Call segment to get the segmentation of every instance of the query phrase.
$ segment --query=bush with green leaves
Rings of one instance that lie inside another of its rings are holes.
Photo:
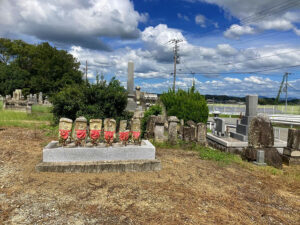
[[[197,123],[200,122],[206,123],[208,118],[209,110],[204,96],[202,96],[197,90],[196,92],[194,87],[186,91],[180,89],[176,92],[169,90],[168,92],[164,93],[160,96],[160,99],[166,108],[167,114],[169,116],[175,116],[180,119],[184,119],[185,122],[191,120]]]
[[[147,111],[145,111],[144,116],[141,121],[141,125],[142,135],[143,137],[144,135],[145,134],[148,120],[149,119],[151,115],[156,115],[156,116],[162,113],[162,109],[161,106],[157,105],[153,105],[152,107],[151,105]]]
[[[92,118],[113,118],[118,121],[121,119],[130,119],[133,115],[125,110],[127,103],[127,93],[124,87],[120,85],[120,82],[114,78],[108,83],[103,80],[94,84],[88,84],[76,85],[68,86],[58,93],[51,98],[51,101],[53,105],[53,112],[56,123],[62,117],[67,117],[75,121],[76,117],[83,116],[87,118],[88,120]]]

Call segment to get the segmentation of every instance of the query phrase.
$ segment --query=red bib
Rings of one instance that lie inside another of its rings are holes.
[[[77,138],[81,140],[84,139],[85,139],[86,135],[86,130],[76,130],[76,134]]]
[[[99,139],[101,131],[102,130],[90,130],[90,135],[91,139],[95,140]]]
[[[60,129],[59,131],[60,133],[60,137],[65,140],[68,138],[69,134],[71,131],[72,130],[66,130]]]

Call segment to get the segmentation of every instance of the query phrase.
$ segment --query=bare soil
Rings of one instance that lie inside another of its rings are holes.
[[[201,160],[196,152],[171,149],[157,149],[157,156],[162,162],[163,170],[156,172],[117,173],[88,174],[84,173],[73,174],[61,173],[39,173],[35,171],[35,165],[41,161],[43,146],[53,138],[46,137],[42,132],[21,128],[7,128],[0,130],[0,224],[294,224],[300,224],[300,184],[299,179],[290,179],[286,176],[262,172],[254,167],[246,167],[236,164],[232,164],[225,166],[212,161]],[[288,173],[292,170],[300,171],[299,167],[285,167],[283,172]]]

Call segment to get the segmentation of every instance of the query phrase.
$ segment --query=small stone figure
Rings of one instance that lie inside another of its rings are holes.
[[[87,135],[87,119],[84,117],[80,117],[75,120],[75,125],[74,132],[73,136],[75,140],[75,145],[78,146],[85,146],[86,139]]]
[[[122,143],[122,144],[126,146],[129,138],[130,133],[129,130],[126,130],[127,126],[127,120],[121,120],[120,123],[119,134],[119,138]]]
[[[101,133],[102,124],[102,120],[100,119],[91,119],[90,122],[90,135],[89,133],[91,141],[91,142],[93,146],[96,146],[100,139]]]
[[[59,124],[59,143],[63,144],[62,145],[62,146],[66,146],[68,138],[69,140],[71,139],[70,135],[72,130],[72,125],[73,121],[71,119],[65,118],[61,118]]]
[[[104,136],[106,143],[107,146],[112,146],[113,141],[115,136],[116,128],[116,121],[114,119],[110,119],[108,118],[104,120]]]
[[[131,131],[132,135],[132,139],[135,145],[136,144],[137,144],[141,145],[141,139],[140,141],[141,131],[141,124],[140,119],[135,118],[132,120]]]

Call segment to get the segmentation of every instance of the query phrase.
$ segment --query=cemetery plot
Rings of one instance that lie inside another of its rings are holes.
[[[288,167],[284,166],[283,171],[268,167],[257,167],[251,164],[243,162],[225,165],[206,160],[202,160],[197,152],[182,150],[157,148],[157,156],[162,162],[163,167],[161,171],[149,172],[121,173],[78,173],[74,174],[66,173],[39,173],[35,171],[35,166],[40,160],[42,156],[41,148],[51,141],[54,137],[47,137],[41,132],[23,128],[5,128],[0,131],[0,224],[54,224],[155,224],[297,224],[300,219],[300,181],[299,166]]]

